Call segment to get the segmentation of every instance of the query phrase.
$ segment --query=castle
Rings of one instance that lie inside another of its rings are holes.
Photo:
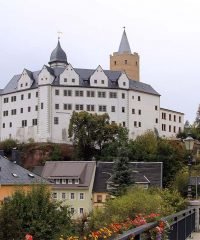
[[[110,117],[110,121],[121,125],[129,129],[129,137],[133,139],[149,129],[164,137],[175,137],[177,133],[183,129],[184,125],[184,114],[179,112],[166,109],[160,107],[160,94],[149,85],[140,81],[139,70],[140,63],[138,53],[132,53],[125,30],[124,29],[119,48],[119,50],[110,55],[110,70],[104,70],[100,65],[95,69],[85,69],[75,68],[68,62],[66,54],[62,48],[59,39],[56,47],[51,54],[49,64],[49,66],[44,65],[41,70],[33,72],[24,68],[21,74],[14,75],[5,88],[0,90],[0,106],[1,110],[0,121],[0,140],[4,140],[9,138],[16,139],[21,142],[25,142],[31,139],[37,142],[45,142],[49,141],[59,143],[69,143],[68,132],[68,128],[71,116],[74,111],[86,111],[92,113],[108,113]]]

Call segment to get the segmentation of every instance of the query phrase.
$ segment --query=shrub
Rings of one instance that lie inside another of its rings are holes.
[[[5,140],[0,143],[0,149],[3,149],[4,151],[5,155],[10,156],[13,148],[17,146],[17,141],[13,139],[7,139]]]

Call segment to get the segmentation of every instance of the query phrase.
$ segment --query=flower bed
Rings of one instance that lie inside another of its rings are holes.
[[[103,227],[95,231],[90,232],[88,236],[81,236],[83,237],[76,236],[72,236],[65,238],[61,236],[59,240],[96,240],[109,239],[109,240],[113,239],[120,234],[134,228],[141,226],[150,222],[153,222],[158,221],[158,225],[154,228],[149,231],[148,234],[150,234],[152,240],[161,240],[167,239],[165,234],[166,224],[164,221],[160,220],[160,215],[158,214],[152,213],[148,215],[144,215],[140,214],[138,215],[133,219],[126,219],[128,220],[122,223],[113,223],[105,227]],[[134,240],[134,236],[130,236],[130,240]]]

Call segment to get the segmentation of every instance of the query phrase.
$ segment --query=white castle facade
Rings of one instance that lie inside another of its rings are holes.
[[[119,70],[104,70],[99,65],[95,70],[74,68],[67,60],[66,53],[62,50],[59,40],[56,48],[52,52],[48,66],[44,65],[40,71],[32,72],[26,69],[20,74],[13,77],[4,89],[0,90],[0,141],[10,138],[15,139],[21,142],[27,142],[30,138],[37,142],[45,142],[49,141],[59,143],[69,143],[68,132],[68,128],[71,116],[74,111],[85,111],[99,114],[107,112],[110,117],[110,121],[119,124],[129,129],[129,138],[134,138],[148,130],[155,130],[160,136],[169,137],[175,137],[177,133],[183,129],[184,125],[184,114],[179,112],[166,109],[160,107],[160,94],[155,91],[150,85],[143,83],[138,80],[131,79],[127,69],[131,69],[132,65],[126,59],[136,56],[131,52],[125,30],[121,40],[119,51],[113,56],[114,60],[114,69],[118,67],[114,57],[125,59],[124,65],[120,62]],[[135,62],[134,65],[139,72],[139,62]],[[111,55],[111,62],[113,60]]]

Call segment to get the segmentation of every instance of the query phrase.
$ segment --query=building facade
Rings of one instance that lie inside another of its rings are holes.
[[[21,74],[14,76],[10,81],[5,88],[0,91],[0,107],[1,111],[0,120],[0,140],[4,140],[10,138],[25,142],[31,139],[37,142],[45,142],[49,141],[59,143],[69,143],[68,132],[68,127],[73,111],[86,111],[92,113],[108,113],[110,117],[110,121],[121,125],[129,129],[129,138],[134,138],[148,130],[154,130],[161,136],[174,137],[183,126],[183,114],[173,111],[172,114],[176,113],[177,117],[180,121],[176,122],[176,127],[175,131],[162,130],[166,120],[161,117],[162,110],[160,107],[160,94],[149,85],[139,81],[139,56],[136,52],[132,54],[125,30],[124,30],[118,52],[114,53],[110,57],[110,66],[111,70],[103,70],[100,65],[95,69],[83,69],[75,68],[67,61],[67,57],[60,44],[59,39],[57,46],[52,52],[50,57],[49,66],[44,65],[41,70],[34,72],[24,69]]]

